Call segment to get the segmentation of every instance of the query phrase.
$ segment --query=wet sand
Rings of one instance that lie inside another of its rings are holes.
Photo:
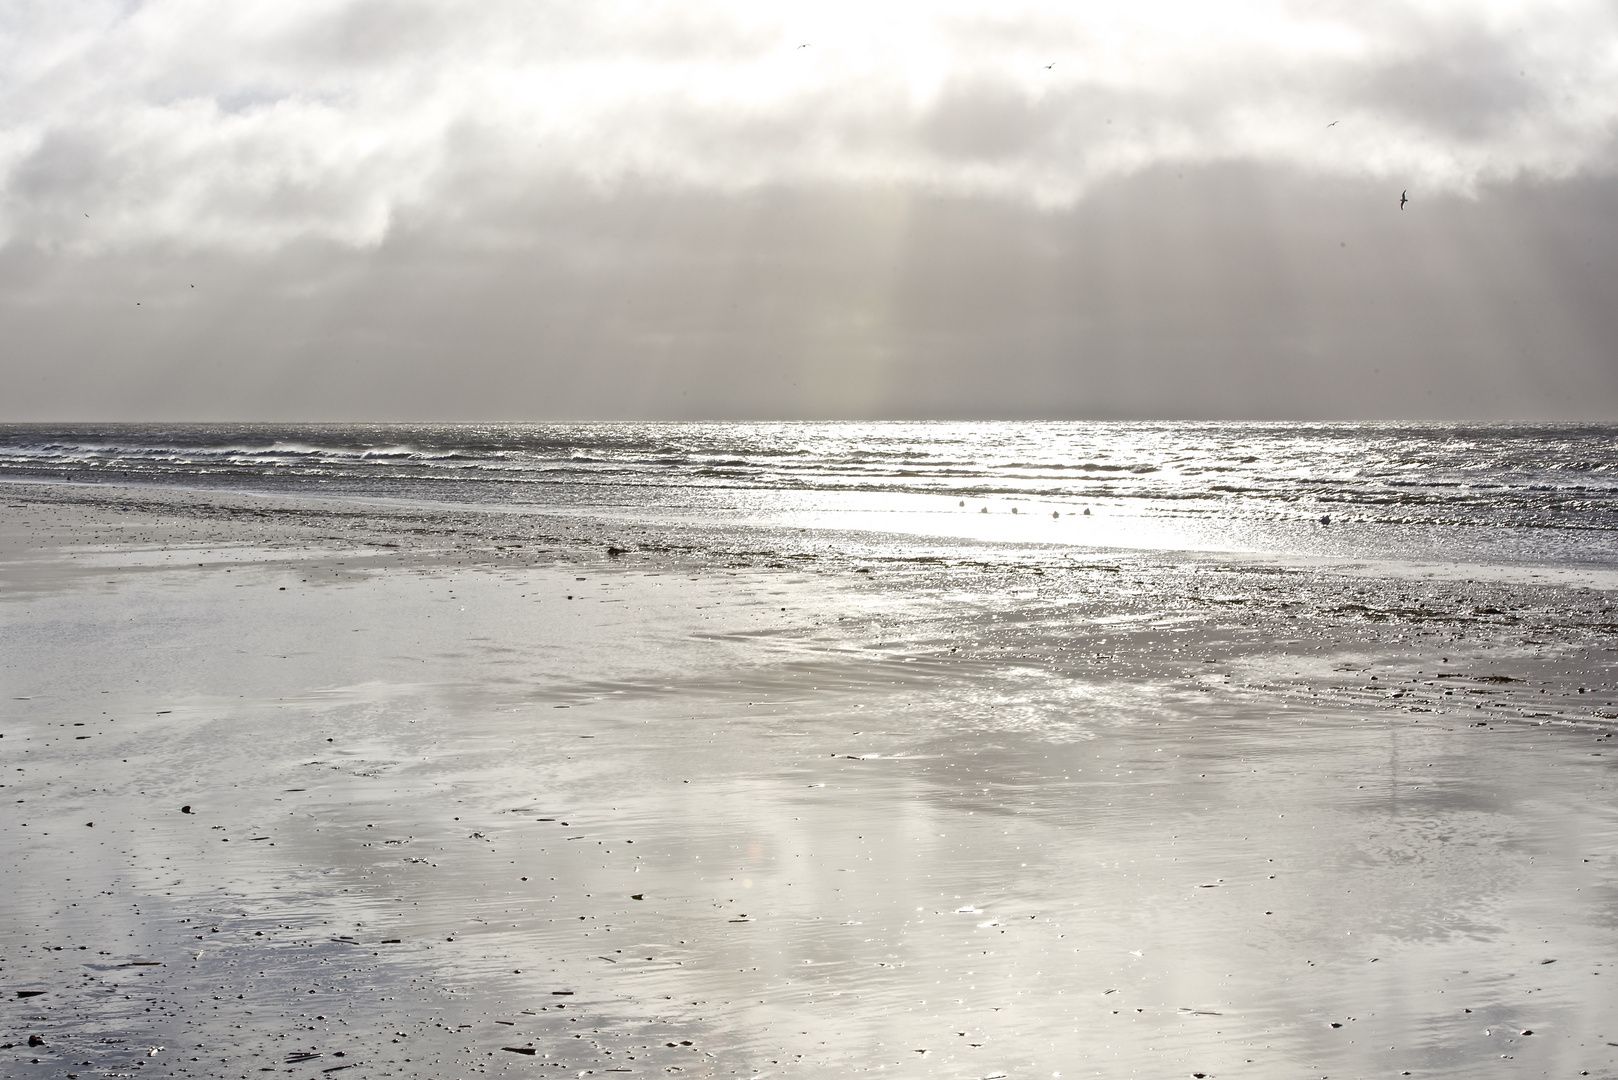
[[[470,1076],[679,1075],[1124,1076],[1615,1075],[1618,1065],[1618,831],[1612,593],[1595,583],[1155,553],[988,550],[848,561],[833,543],[711,536],[597,522],[152,492],[8,485],[0,542],[6,881],[0,1058],[7,1076]]]

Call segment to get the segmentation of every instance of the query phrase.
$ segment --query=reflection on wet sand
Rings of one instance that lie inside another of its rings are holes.
[[[1390,624],[1299,603],[1325,580],[1226,575],[1221,587],[1307,613],[1285,633],[1164,601],[1150,620],[1132,618],[1143,582],[1206,570],[1122,563],[1105,597],[1078,574],[1070,591],[933,589],[818,574],[654,564],[526,564],[345,552],[304,557],[283,546],[272,559],[61,574],[6,603],[8,857],[7,990],[42,993],[5,1002],[7,1075],[416,1075],[629,1073],[706,1076],[854,1073],[959,1077],[1141,1074],[1206,1076],[1576,1074],[1614,1069],[1615,833],[1605,660],[1582,659],[1591,639],[1568,628],[1550,652],[1479,624],[1446,623],[1436,658],[1412,618]]]

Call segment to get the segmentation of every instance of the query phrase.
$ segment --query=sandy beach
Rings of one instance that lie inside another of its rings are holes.
[[[0,536],[4,789],[3,1072],[14,1077],[166,1076],[779,1075],[1276,1077],[1618,1075],[1618,746],[1611,583],[1589,574],[1501,574],[1137,551],[962,555],[895,545],[892,559],[843,558],[834,538],[762,533],[744,545],[703,532],[589,519],[80,485],[5,484]]]

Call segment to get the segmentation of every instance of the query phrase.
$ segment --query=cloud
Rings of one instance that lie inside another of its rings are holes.
[[[602,2],[578,4],[275,0],[8,4],[0,65],[0,242],[82,254],[143,246],[267,253],[309,239],[358,248],[379,246],[402,219],[478,223],[521,191],[582,184],[608,195],[626,185],[722,193],[770,188],[897,189],[1068,208],[1107,181],[1162,165],[1252,164],[1463,195],[1500,182],[1610,173],[1618,111],[1618,10],[1602,0],[1548,2],[1298,3],[904,3]]]

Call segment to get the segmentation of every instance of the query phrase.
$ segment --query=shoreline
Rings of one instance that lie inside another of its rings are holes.
[[[1569,586],[1395,580],[1150,553],[1096,558],[1058,572],[1023,560],[945,563],[780,558],[647,531],[633,551],[611,558],[603,525],[579,519],[524,533],[477,514],[332,513],[219,500],[44,501],[0,527],[8,795],[20,812],[0,833],[16,889],[5,931],[5,988],[46,992],[6,1002],[7,1065],[18,1077],[144,1069],[144,1075],[240,1075],[268,1065],[310,1076],[351,1064],[356,1075],[633,1072],[760,1076],[825,1071],[968,1076],[1138,1069],[1253,1076],[1613,1070],[1618,1009],[1596,990],[1618,960],[1618,827],[1612,814],[1610,595],[1579,593],[1583,622],[1567,617]]]
[[[1113,544],[1075,540],[1005,540],[942,532],[895,532],[850,525],[841,528],[675,515],[660,519],[632,513],[614,514],[562,506],[412,500],[386,496],[292,494],[239,489],[46,480],[0,477],[0,491],[19,489],[52,493],[37,502],[216,511],[273,508],[279,513],[323,516],[333,520],[418,521],[441,519],[483,523],[568,522],[586,526],[605,538],[617,533],[650,536],[656,553],[705,552],[712,558],[758,555],[737,542],[751,535],[784,550],[792,550],[791,537],[810,533],[836,541],[880,540],[880,547],[914,549],[920,555],[886,556],[864,553],[864,559],[900,563],[923,561],[1027,560],[1059,566],[1060,558],[1122,559],[1167,558],[1181,561],[1320,570],[1353,576],[1453,580],[1485,580],[1507,584],[1554,584],[1618,593],[1618,568],[1548,562],[1486,563],[1437,558],[1426,560],[1358,555],[1332,555],[1247,548],[1157,546],[1149,543]],[[551,542],[577,543],[577,539],[546,535]],[[513,537],[528,537],[533,531],[505,529]],[[793,551],[792,558],[807,558],[807,551]]]

